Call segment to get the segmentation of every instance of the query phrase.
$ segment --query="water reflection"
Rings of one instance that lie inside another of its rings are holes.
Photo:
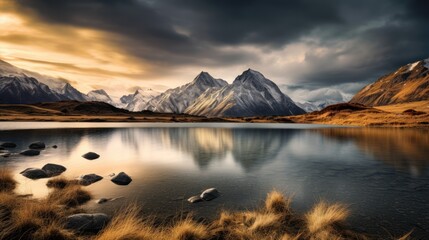
[[[122,141],[133,148],[137,152],[141,151],[139,146],[150,137],[150,142],[155,142],[162,146],[175,149],[181,152],[185,152],[189,154],[194,162],[198,165],[200,169],[207,169],[209,165],[216,161],[221,161],[226,158],[228,153],[231,153],[234,161],[240,165],[244,171],[249,172],[265,164],[269,161],[275,159],[281,149],[293,136],[298,130],[291,129],[287,130],[261,129],[237,129],[215,128],[166,128],[164,129],[124,129],[120,131]]]
[[[349,204],[353,213],[350,221],[369,230],[379,231],[381,218],[390,222],[381,227],[396,230],[398,234],[410,230],[416,224],[428,229],[429,211],[427,207],[427,197],[429,193],[429,135],[427,130],[354,128],[326,129],[294,129],[257,128],[225,128],[208,124],[200,127],[108,128],[43,129],[35,130],[0,131],[0,142],[9,141],[16,142],[20,147],[12,151],[18,152],[34,141],[43,141],[49,146],[58,145],[58,149],[47,148],[37,157],[12,156],[6,161],[1,158],[0,165],[14,168],[19,184],[19,193],[33,193],[37,198],[48,194],[44,179],[33,181],[24,178],[17,173],[28,167],[40,167],[49,162],[58,163],[67,167],[65,177],[75,177],[82,174],[95,173],[107,178],[87,187],[96,197],[125,197],[115,202],[110,202],[102,206],[92,203],[87,206],[98,211],[109,212],[129,201],[140,203],[145,213],[166,216],[179,211],[192,211],[203,217],[213,217],[221,208],[234,209],[253,208],[273,187],[295,195],[294,209],[305,211],[321,198],[331,201],[337,201]],[[214,201],[192,206],[184,201],[171,200],[192,195],[207,187],[217,187],[222,193],[222,197]],[[112,184],[107,176],[111,173],[123,171],[132,176],[133,182],[125,187]],[[80,156],[89,151],[101,154],[100,160],[88,161]]]
[[[313,130],[316,132],[322,134],[322,135],[339,141],[343,143],[347,141],[351,141],[363,151],[373,156],[375,160],[380,160],[394,167],[399,170],[404,171],[416,176],[421,175],[427,168],[429,164],[428,147],[429,149],[429,130],[425,129],[408,129],[376,128],[342,128],[340,129],[327,129]]]

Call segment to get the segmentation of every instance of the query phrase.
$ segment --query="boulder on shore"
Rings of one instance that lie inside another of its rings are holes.
[[[90,233],[98,232],[104,228],[106,226],[110,219],[106,214],[102,213],[97,213],[91,214],[82,213],[78,214],[75,214],[71,215],[66,218],[66,223],[65,228],[75,230],[81,232],[92,232]]]
[[[89,152],[81,156],[84,158],[88,160],[94,160],[100,157],[100,155],[96,153],[92,152]]]
[[[48,163],[42,167],[42,171],[43,169],[48,175],[49,176],[55,176],[59,175],[65,171],[66,171],[66,168],[64,166],[56,164]]]
[[[28,168],[23,171],[19,173],[26,177],[32,179],[36,179],[45,178],[49,177],[47,173],[43,170],[38,168]]]
[[[79,177],[78,180],[80,185],[87,186],[99,181],[103,179],[103,177],[96,174],[87,174]]]
[[[45,143],[43,142],[42,142],[38,141],[40,142],[35,142],[30,144],[29,147],[29,149],[45,149],[46,147]]]
[[[29,150],[25,150],[19,153],[22,155],[25,156],[35,156],[40,155],[40,151],[39,150],[31,149],[27,149]]]
[[[111,181],[118,185],[127,185],[132,181],[131,177],[126,174],[127,173],[121,172],[120,173],[116,175],[116,176],[111,179]]]

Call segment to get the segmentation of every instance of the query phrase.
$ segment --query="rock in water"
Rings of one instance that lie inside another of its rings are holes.
[[[87,186],[91,184],[99,181],[103,179],[103,177],[96,174],[88,174],[80,176],[78,180],[80,185],[82,185]]]
[[[84,158],[90,160],[94,160],[100,157],[100,155],[96,153],[92,152],[89,152],[81,156]]]
[[[19,153],[22,155],[27,156],[35,156],[40,155],[40,151],[38,150],[32,149],[28,149],[30,150],[26,150]]]
[[[127,185],[132,181],[131,177],[126,174],[127,173],[121,172],[120,173],[111,179],[111,181],[118,185]]]
[[[187,201],[191,203],[196,203],[201,202],[204,200],[198,195],[194,196],[193,196],[187,199]]]
[[[17,145],[15,143],[9,142],[4,142],[6,143],[2,143],[0,146],[4,148],[15,148]]]
[[[51,147],[55,149],[59,147],[57,145],[53,145],[53,146]]]
[[[97,200],[96,203],[101,204],[102,204],[111,200],[110,198],[101,198]]]
[[[210,201],[220,196],[220,195],[219,191],[215,188],[210,188],[202,192],[200,196],[203,200],[208,201]]]
[[[65,171],[66,171],[66,168],[64,166],[56,164],[48,163],[42,167],[42,171],[43,169],[48,175],[49,176],[55,176],[59,175]]]
[[[26,177],[31,179],[35,179],[46,178],[48,177],[48,175],[44,170],[36,168],[28,168],[23,171],[19,173]]]
[[[29,145],[30,150],[31,149],[45,149],[46,146],[44,142],[35,142]]]
[[[80,214],[76,214],[68,216],[66,219],[66,223],[65,228],[70,229],[76,230],[82,232],[97,232],[103,229],[107,224],[109,220],[109,218],[106,214],[102,213],[89,214],[81,213]]]

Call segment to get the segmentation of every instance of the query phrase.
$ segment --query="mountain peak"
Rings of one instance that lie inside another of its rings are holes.
[[[105,90],[101,89],[96,89],[98,90],[93,90],[89,92],[91,93],[95,93],[99,94],[106,95],[108,96],[107,92]]]
[[[202,83],[209,84],[215,80],[208,72],[201,71],[201,73],[200,73],[194,78],[193,83],[201,82]]]
[[[262,73],[259,72],[255,70],[249,68],[249,69],[245,71],[234,80],[234,82],[235,84],[240,83],[259,83],[267,80]]]

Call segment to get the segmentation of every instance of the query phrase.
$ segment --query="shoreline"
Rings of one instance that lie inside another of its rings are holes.
[[[253,123],[288,123],[311,124],[322,124],[359,127],[384,127],[407,128],[429,128],[429,101],[424,101],[384,106],[376,107],[368,107],[363,105],[346,103],[337,104],[329,106],[319,111],[299,115],[289,116],[265,116],[243,117],[210,117],[171,113],[160,113],[148,111],[136,112],[131,112],[123,109],[119,109],[104,103],[96,102],[88,102],[66,101],[62,102],[32,104],[0,104],[0,122],[14,121],[61,122],[95,122],[99,123],[104,122],[140,122],[173,123],[178,122],[185,123],[204,122]]]
[[[0,239],[89,239],[100,240],[133,239],[188,240],[223,239],[227,240],[238,239],[279,239],[284,240],[327,239],[383,239],[381,235],[365,233],[354,230],[356,226],[347,225],[347,219],[350,213],[345,204],[320,201],[304,214],[298,214],[291,209],[292,198],[288,197],[277,191],[268,193],[264,202],[261,206],[251,210],[237,211],[221,211],[213,220],[195,219],[191,215],[187,214],[159,223],[155,222],[156,216],[144,216],[137,204],[129,204],[116,210],[112,216],[103,215],[103,213],[90,213],[81,208],[92,199],[92,194],[77,182],[60,177],[55,177],[50,180],[51,184],[46,186],[52,189],[46,198],[38,199],[30,197],[23,197],[15,194],[14,189],[17,183],[8,170],[0,169],[0,176],[0,230]],[[104,216],[103,223],[93,224],[99,220],[92,220],[83,225],[79,223],[70,224],[71,216],[82,215]],[[394,239],[408,240],[412,231],[402,236]]]

